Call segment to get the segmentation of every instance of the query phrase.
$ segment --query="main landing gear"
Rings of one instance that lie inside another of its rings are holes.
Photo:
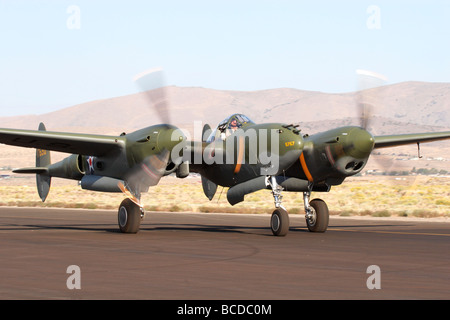
[[[119,228],[122,233],[138,233],[140,226],[140,224],[144,217],[144,211],[142,207],[127,197],[121,204],[118,211],[118,220]]]
[[[306,223],[309,231],[314,232],[326,232],[329,221],[329,211],[325,202],[320,199],[316,199],[310,200],[311,191],[303,192]],[[122,201],[118,211],[118,220],[119,228],[122,233],[138,233],[140,224],[144,217],[144,210],[139,203],[139,199],[131,197]],[[286,236],[289,230],[289,216],[287,211],[282,205],[282,194],[283,188],[279,185],[274,177],[270,176],[266,181],[267,185],[271,187],[276,209],[273,212],[270,221],[270,225],[273,235],[278,236]]]
[[[303,197],[304,197],[305,211],[305,215],[307,226],[309,231],[314,232],[325,232],[327,229],[329,221],[329,212],[327,204],[323,200],[319,199],[314,199],[309,201],[310,196],[310,192],[304,192]]]
[[[130,188],[130,186],[124,183],[120,182],[118,184],[119,189],[128,197],[124,200],[123,200],[119,207],[118,214],[118,221],[120,232],[125,233],[137,233],[139,230],[141,221],[143,220],[145,213],[142,205],[140,201],[141,195],[140,188]]]
[[[329,221],[329,211],[325,202],[320,199],[314,199],[310,201],[311,192],[309,191],[303,193],[305,212],[305,217],[308,229],[311,232],[325,232],[327,229]],[[289,216],[286,209],[281,204],[282,197],[281,193],[283,189],[276,181],[275,177],[267,177],[267,183],[272,189],[272,196],[273,194],[276,209],[273,211],[270,222],[270,225],[273,235],[278,236],[285,236],[289,230]]]

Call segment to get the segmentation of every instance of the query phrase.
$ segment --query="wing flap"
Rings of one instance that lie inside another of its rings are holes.
[[[125,139],[121,137],[72,133],[41,131],[11,129],[0,129],[0,143],[9,145],[32,148],[55,151],[74,154],[78,154],[94,156],[102,156],[114,150],[124,149],[125,145]]]
[[[412,134],[393,135],[381,136],[374,136],[375,144],[374,148],[381,148],[399,146],[403,145],[420,143],[427,142],[439,141],[441,140],[450,139],[450,131],[445,132],[426,133]]]

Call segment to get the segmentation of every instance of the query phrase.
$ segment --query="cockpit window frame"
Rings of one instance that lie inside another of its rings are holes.
[[[251,124],[255,124],[250,118],[243,114],[233,114],[228,117],[220,122],[217,126],[212,132],[206,141],[208,143],[210,143],[221,137],[222,134],[226,132],[226,130],[230,128],[230,124],[233,119],[236,119],[239,128],[243,126],[244,125]]]

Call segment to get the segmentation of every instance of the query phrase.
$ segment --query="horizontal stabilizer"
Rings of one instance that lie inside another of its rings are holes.
[[[32,168],[26,168],[14,169],[13,171],[14,173],[27,174],[44,174],[44,175],[49,173],[48,168],[44,167],[34,167]]]

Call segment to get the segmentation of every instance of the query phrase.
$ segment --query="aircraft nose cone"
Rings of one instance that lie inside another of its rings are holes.
[[[374,147],[374,142],[375,144],[374,138],[369,132],[361,128],[356,128],[351,131],[348,138],[352,142],[354,147],[351,152],[352,156],[360,159],[368,157],[372,151]]]

